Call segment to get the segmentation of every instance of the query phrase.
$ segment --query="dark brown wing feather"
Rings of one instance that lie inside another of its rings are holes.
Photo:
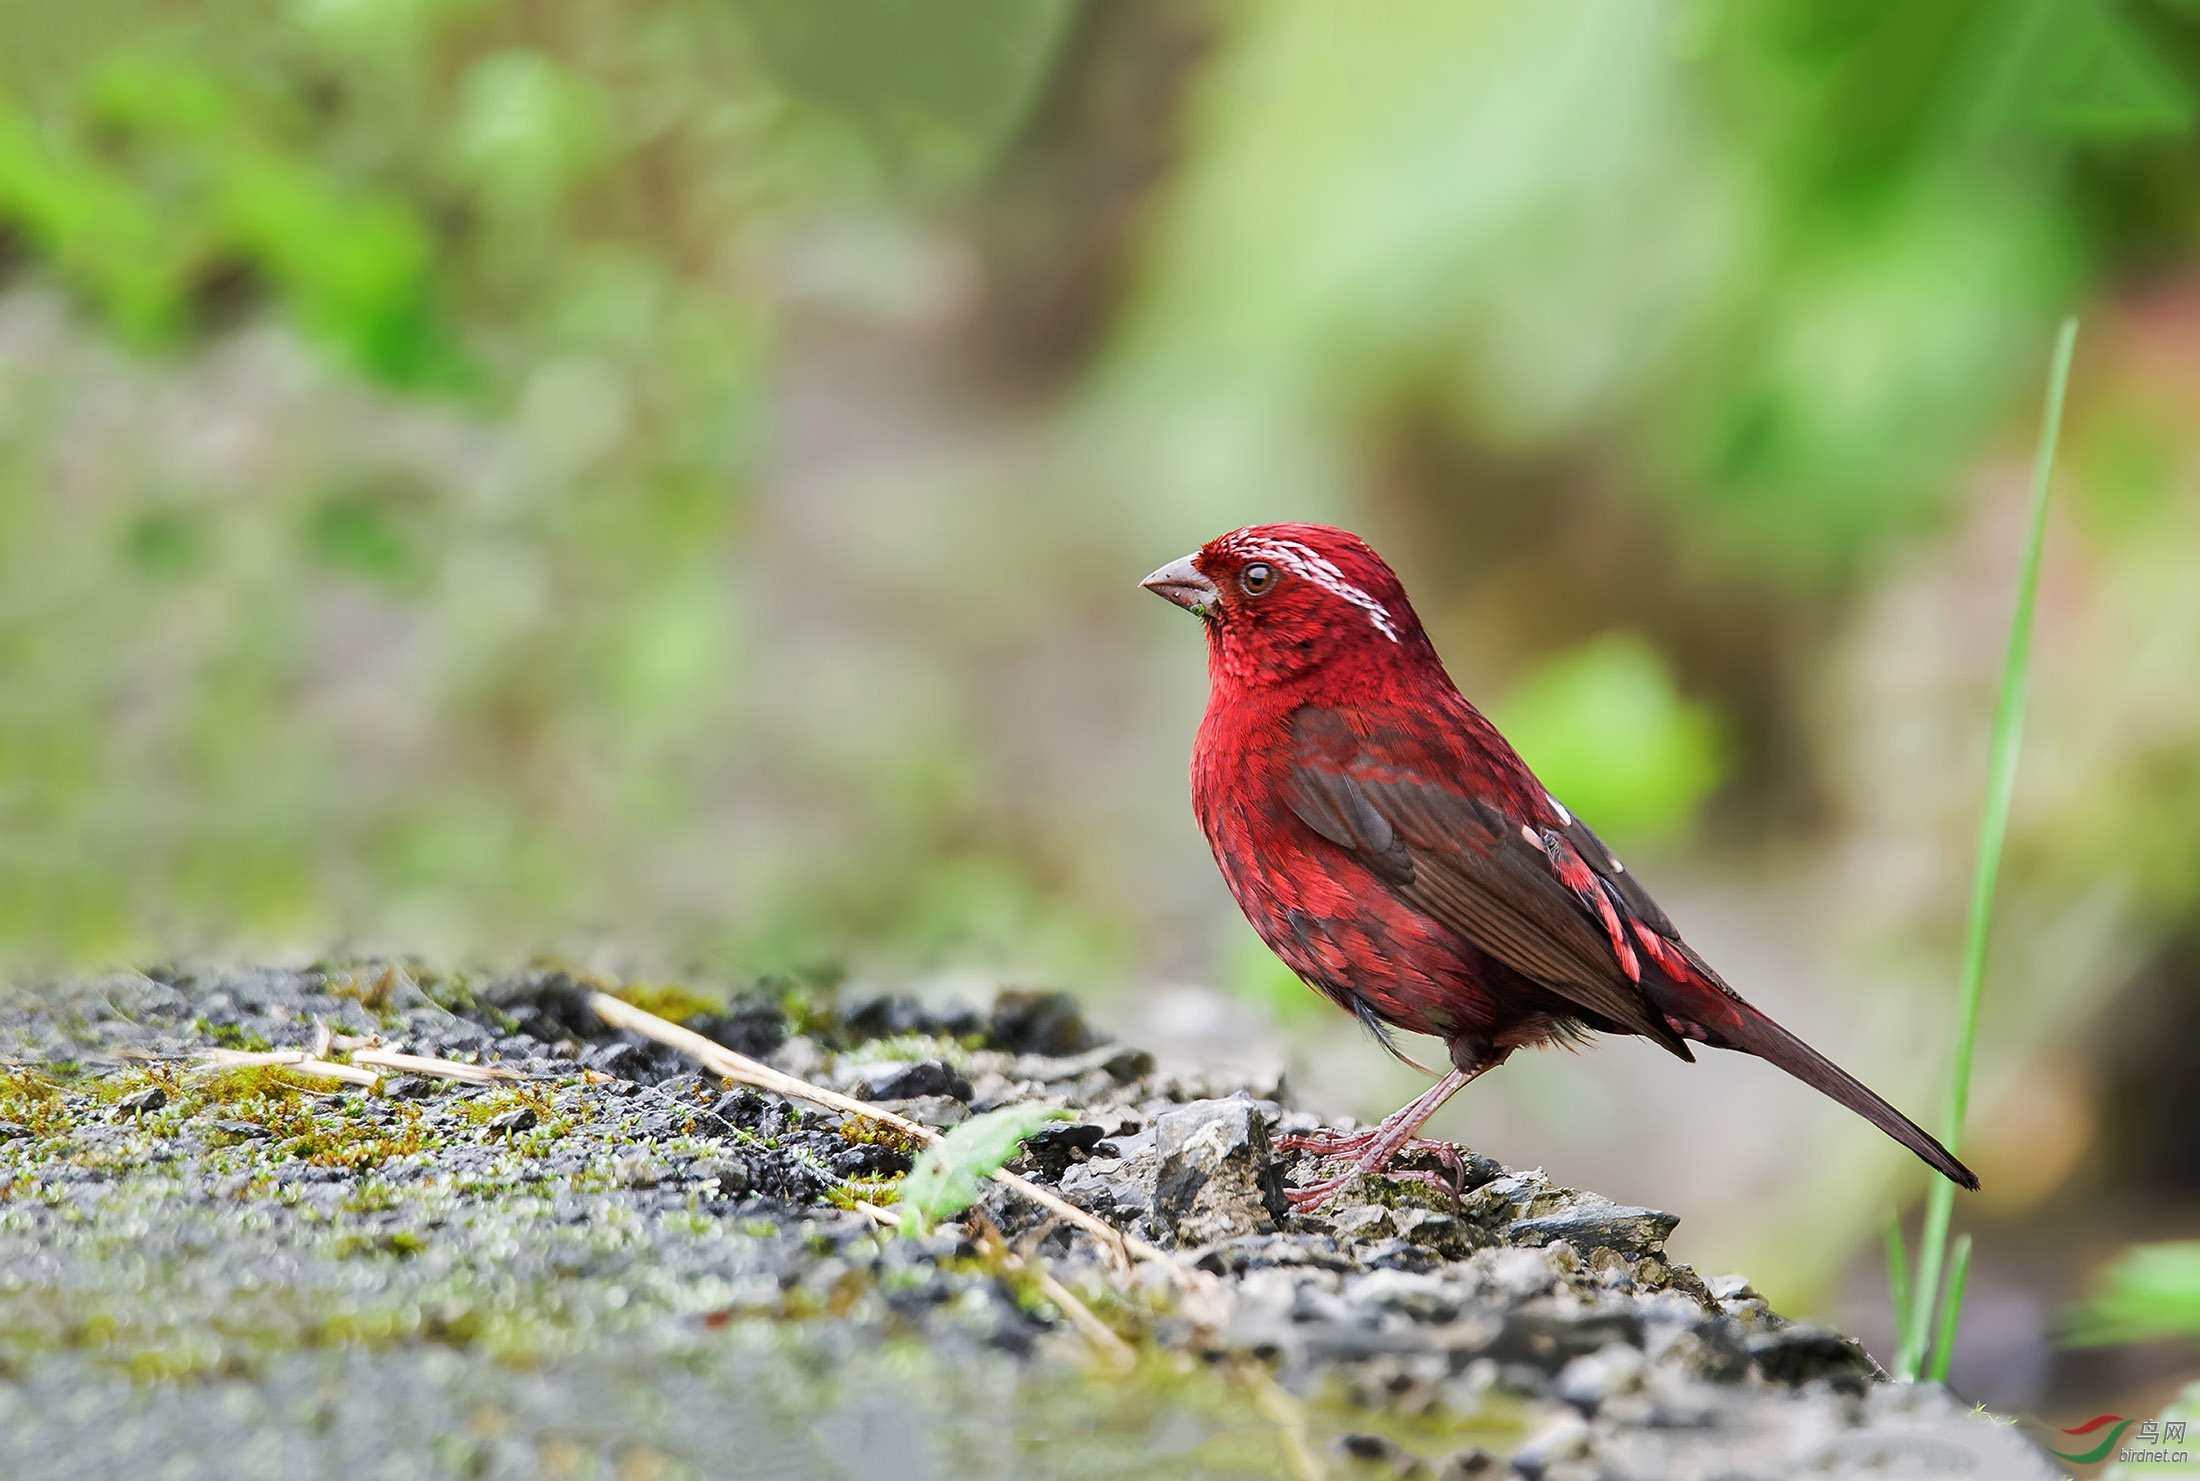
[[[1496,811],[1430,777],[1426,768],[1401,764],[1400,748],[1385,736],[1381,761],[1355,743],[1344,755],[1335,715],[1305,710],[1296,728],[1302,741],[1289,778],[1288,805],[1307,826],[1339,846],[1353,851],[1394,893],[1505,964],[1628,1032],[1653,1039],[1684,1060],[1694,1058],[1682,1040],[1619,965],[1604,929],[1553,874],[1548,860]],[[1595,843],[1595,864],[1608,865],[1611,855]]]

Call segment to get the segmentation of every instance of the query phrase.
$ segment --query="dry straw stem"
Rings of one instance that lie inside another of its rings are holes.
[[[477,1085],[519,1080],[522,1076],[512,1070],[468,1064],[405,1053],[392,1048],[371,1048],[352,1052],[352,1062],[422,1076],[441,1078]]]
[[[609,995],[597,992],[590,997],[591,1006],[606,1022],[673,1047],[720,1076],[829,1109],[887,1124],[926,1146],[942,1140],[936,1131],[873,1105],[789,1075]],[[993,1179],[1055,1215],[1092,1235],[1102,1246],[1160,1266],[1183,1291],[1207,1293],[1213,1280],[1160,1248],[1117,1229],[1048,1190],[1003,1169],[991,1173]]]
[[[1117,1334],[1052,1274],[1042,1269],[1038,1273],[1039,1290],[1048,1300],[1065,1313],[1099,1355],[1106,1366],[1116,1373],[1127,1373],[1136,1366],[1136,1354]]]
[[[1235,1374],[1248,1387],[1256,1407],[1278,1428],[1291,1470],[1303,1481],[1327,1481],[1328,1471],[1310,1441],[1304,1408],[1296,1398],[1278,1384],[1268,1370],[1255,1360],[1245,1359],[1235,1365]]]
[[[310,1055],[304,1051],[251,1052],[220,1049],[203,1051],[199,1057],[202,1062],[224,1068],[259,1067],[280,1067],[302,1075],[348,1082],[371,1089],[378,1085],[380,1077],[373,1071],[327,1061]]]
[[[524,1078],[513,1071],[415,1055],[387,1048],[361,1049],[352,1054],[353,1064],[347,1065],[326,1060],[327,1045],[317,1037],[317,1051],[273,1051],[257,1052],[210,1048],[197,1056],[201,1062],[221,1068],[274,1067],[309,1076],[338,1080],[372,1089],[378,1087],[383,1072],[394,1071],[479,1085],[512,1081]]]
[[[1136,1365],[1136,1355],[1132,1348],[1079,1298],[1043,1267],[1036,1269],[1038,1287],[1043,1295],[1067,1316],[1109,1370],[1118,1374],[1129,1373]],[[891,1210],[860,1200],[855,1203],[856,1209],[884,1228],[900,1228],[900,1217]],[[1006,1270],[1017,1273],[1031,1267],[1026,1259],[1004,1245],[999,1248],[999,1257]]]

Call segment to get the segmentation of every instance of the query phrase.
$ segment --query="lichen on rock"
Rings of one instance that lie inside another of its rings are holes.
[[[203,1454],[217,1467],[257,1432],[308,1471],[317,1456],[418,1454],[422,1474],[444,1474],[434,1437],[468,1433],[486,1391],[515,1415],[537,1403],[499,1375],[526,1373],[549,1413],[600,1414],[606,1467],[640,1438],[694,1470],[714,1468],[698,1417],[753,1412],[758,1385],[832,1372],[844,1382],[817,1413],[870,1412],[885,1392],[942,1437],[1005,1426],[1008,1447],[1112,1415],[1129,1475],[1202,1474],[1196,1435],[1262,1434],[1287,1475],[1278,1413],[1330,1430],[1291,1441],[1346,1465],[1466,1477],[1502,1463],[1549,1480],[1679,1473],[1866,1475],[1871,1457],[1931,1452],[2012,1481],[2055,1474],[2021,1439],[1935,1389],[1892,1386],[1850,1339],[1778,1316],[1738,1278],[1701,1279],[1666,1251],[1677,1220],[1466,1153],[1457,1191],[1370,1179],[1314,1213],[1292,1213],[1281,1193],[1318,1165],[1274,1152],[1277,1135],[1316,1124],[1276,1079],[1240,1084],[1105,1042],[1058,995],[1007,995],[988,1012],[887,995],[788,1006],[782,995],[664,996],[700,1033],[938,1128],[1009,1105],[1062,1107],[1073,1117],[1032,1137],[1011,1168],[1216,1279],[1219,1305],[1197,1314],[1110,1248],[990,1184],[965,1218],[913,1239],[881,1223],[917,1147],[884,1123],[713,1081],[663,1047],[590,1020],[585,981],[558,971],[476,982],[371,965],[119,976],[0,1004],[0,1473],[37,1474],[67,1456],[78,1474]],[[374,1094],[258,1070],[211,1074],[191,1057],[222,1043],[310,1043],[316,1024],[511,1073],[483,1087],[390,1075]],[[124,1374],[141,1411],[176,1415],[174,1433],[64,1421],[61,1398]],[[1035,1282],[1041,1267],[1134,1344],[1131,1376],[1091,1377],[1088,1336]],[[477,1474],[535,1474],[541,1456],[489,1447]],[[240,1386],[226,1409],[170,1398],[204,1382]],[[679,1413],[619,1397],[636,1384],[683,1397]],[[1256,1383],[1308,1403],[1255,1400]]]

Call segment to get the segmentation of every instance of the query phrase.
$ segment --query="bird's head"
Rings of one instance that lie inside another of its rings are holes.
[[[1434,655],[1396,575],[1364,541],[1346,531],[1309,523],[1245,527],[1210,541],[1199,550],[1152,573],[1141,585],[1204,619],[1216,671],[1245,684],[1291,679],[1346,657],[1363,664],[1420,663]]]

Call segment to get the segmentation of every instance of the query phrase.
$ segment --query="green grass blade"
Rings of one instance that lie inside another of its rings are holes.
[[[1892,1309],[1898,1329],[1907,1321],[1910,1307],[1909,1285],[1905,1245],[1898,1211],[1890,1211],[1884,1233],[1887,1273]]]
[[[2063,321],[2056,344],[2032,478],[2030,515],[1994,722],[1985,803],[1980,820],[1974,878],[1961,972],[1955,1046],[1941,1139],[1953,1151],[1958,1150],[1967,1111],[1991,910],[2016,773],[2050,480],[2077,329],[2075,317]],[[1937,1178],[1930,1192],[1908,1322],[1898,1358],[1897,1377],[1914,1380],[1926,1351],[1952,1210],[1954,1186]],[[1951,1336],[1956,1313],[1952,1307],[1947,1319]]]
[[[1968,1233],[1957,1238],[1953,1247],[1946,1292],[1942,1302],[1937,1335],[1929,1366],[1929,1377],[1936,1382],[1946,1382],[1967,1276],[1972,1240]]]

